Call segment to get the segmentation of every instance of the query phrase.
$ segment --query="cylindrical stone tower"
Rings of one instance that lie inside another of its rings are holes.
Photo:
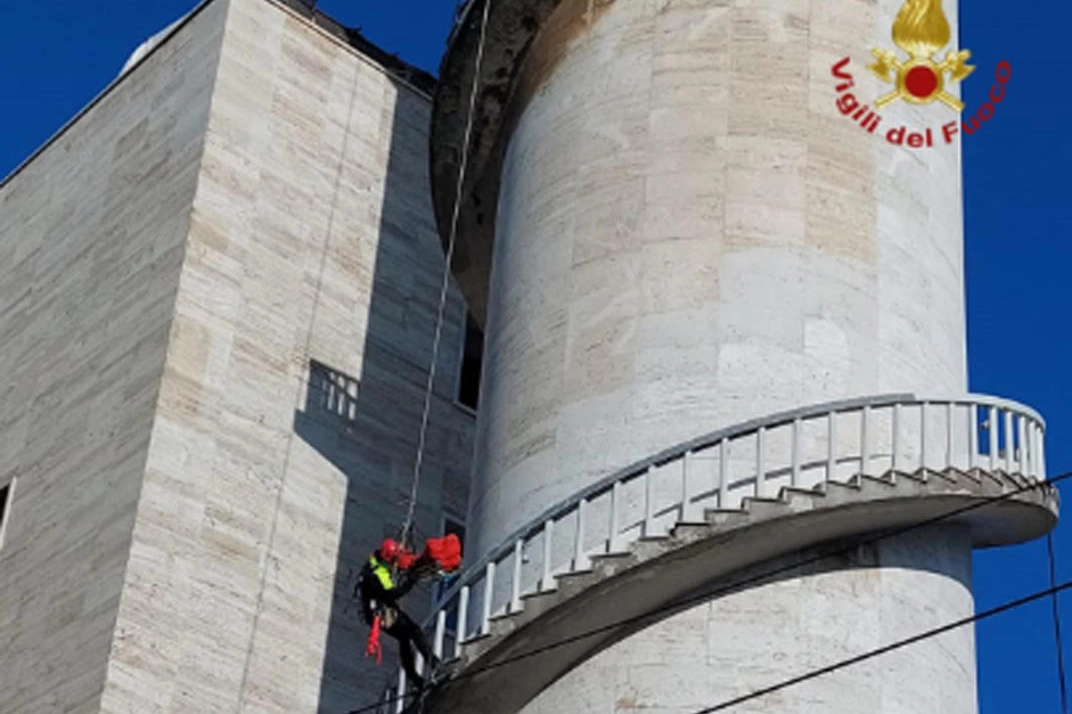
[[[949,30],[942,53],[956,45],[956,6],[936,0],[754,0],[493,0],[488,20],[469,168],[463,190],[455,273],[487,336],[470,520],[470,553],[479,556],[545,509],[610,472],[701,433],[777,411],[840,398],[896,392],[963,394],[966,388],[960,153],[957,143],[918,148],[891,145],[883,135],[896,126],[938,127],[960,117],[941,103],[888,105],[875,132],[838,108],[846,91],[866,104],[889,89],[867,69],[873,48],[892,48],[895,17]],[[585,714],[654,706],[665,712],[687,712],[971,613],[971,543],[963,527],[938,526],[875,546],[852,565],[831,563],[687,610],[606,649],[546,689],[525,711]],[[965,628],[888,657],[879,666],[846,671],[780,696],[778,713],[975,714],[974,634]],[[433,128],[433,169],[440,225],[448,228],[484,4],[475,1],[450,41]],[[770,711],[768,701],[734,711]]]

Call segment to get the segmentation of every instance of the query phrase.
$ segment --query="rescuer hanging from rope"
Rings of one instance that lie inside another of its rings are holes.
[[[431,680],[435,680],[440,661],[434,654],[421,628],[401,608],[398,601],[423,579],[442,576],[457,571],[461,563],[461,549],[457,536],[449,535],[443,538],[427,540],[424,553],[418,556],[393,539],[385,539],[377,550],[372,553],[361,571],[355,595],[360,597],[364,619],[371,629],[366,654],[377,657],[377,664],[382,660],[382,649],[379,640],[381,630],[398,641],[401,664],[406,674],[406,678],[418,691],[424,689],[425,681],[416,671],[415,650],[421,653]],[[399,573],[399,583],[395,582],[392,569]]]

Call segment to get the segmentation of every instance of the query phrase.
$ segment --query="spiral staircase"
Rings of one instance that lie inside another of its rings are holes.
[[[440,599],[425,626],[434,630],[434,650],[447,661],[445,680],[422,702],[425,714],[513,714],[547,686],[593,653],[699,598],[708,600],[776,575],[818,547],[841,548],[934,521],[967,524],[975,548],[1021,543],[1047,533],[1057,521],[1058,491],[1045,482],[1044,421],[1032,409],[1009,401],[980,395],[926,399],[900,393],[829,403],[781,413],[722,429],[667,450],[610,475],[536,517],[469,568]],[[383,693],[382,714],[407,710],[405,674],[400,671]]]

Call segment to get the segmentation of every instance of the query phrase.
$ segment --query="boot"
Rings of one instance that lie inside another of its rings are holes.
[[[407,684],[412,688],[415,693],[420,694],[426,687],[426,680],[415,673],[411,675],[407,674]]]

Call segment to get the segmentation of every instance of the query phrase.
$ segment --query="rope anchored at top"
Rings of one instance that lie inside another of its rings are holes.
[[[480,29],[480,35],[469,101],[461,160],[456,185],[449,236],[443,272],[431,361],[427,381],[412,484],[407,514],[400,537],[401,544],[406,545],[412,532],[417,501],[432,398],[442,333],[451,266],[455,245],[460,212],[461,196],[468,167],[469,149],[472,132],[485,45],[487,24],[492,0],[487,0],[484,6]]]

